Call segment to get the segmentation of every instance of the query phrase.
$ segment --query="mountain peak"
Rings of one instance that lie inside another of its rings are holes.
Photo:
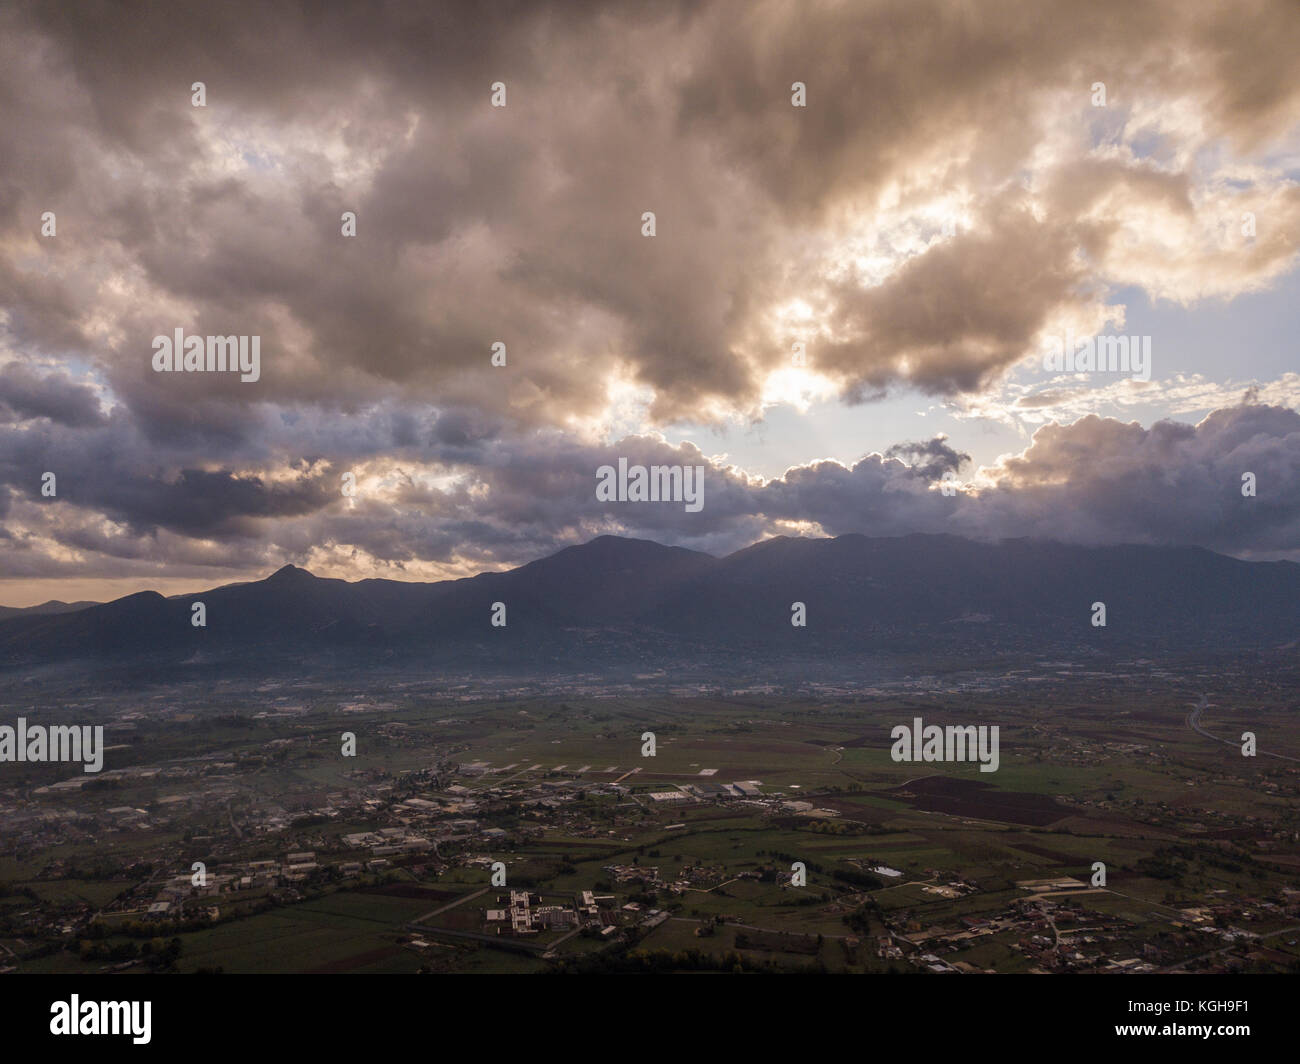
[[[280,582],[314,580],[315,576],[308,571],[287,563],[269,577],[268,581]]]

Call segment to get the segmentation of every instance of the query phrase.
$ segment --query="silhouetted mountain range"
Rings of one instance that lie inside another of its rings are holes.
[[[265,579],[171,598],[148,591],[62,613],[38,607],[0,620],[0,664],[19,667],[58,662],[226,663],[233,668],[276,662],[382,665],[390,663],[515,673],[552,667],[667,666],[715,659],[743,669],[745,663],[842,661],[858,657],[959,655],[976,668],[1006,654],[1120,655],[1277,650],[1300,636],[1300,564],[1244,562],[1196,548],[1148,546],[1084,547],[1024,539],[985,544],[943,534],[880,538],[846,535],[832,539],[772,538],[723,558],[647,541],[605,536],[510,571],[435,583],[324,579],[288,565]],[[191,606],[200,601],[206,609],[206,628],[191,625]],[[805,604],[807,627],[791,626],[792,603]],[[1093,602],[1105,602],[1107,627],[1093,626]],[[494,602],[506,606],[506,626],[492,626]]]
[[[6,619],[10,617],[25,615],[31,616],[36,615],[74,612],[99,603],[89,601],[81,601],[69,603],[58,600],[50,600],[43,603],[27,607],[14,607],[0,606],[0,620]]]

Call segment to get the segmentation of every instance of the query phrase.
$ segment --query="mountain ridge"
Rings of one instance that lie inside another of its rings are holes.
[[[307,663],[323,658],[377,665],[397,661],[489,669],[549,667],[557,663],[654,664],[713,653],[792,661],[929,651],[965,655],[1068,649],[1105,656],[1140,651],[1268,650],[1300,636],[1300,565],[1290,562],[1246,562],[1199,548],[1146,545],[1086,546],[1023,538],[987,543],[941,533],[890,537],[772,537],[722,557],[642,539],[605,535],[511,569],[440,582],[329,579],[288,564],[262,579],[166,598],[149,590],[69,612],[0,617],[0,666],[18,667],[63,661],[186,660],[197,651],[232,663],[291,659]],[[1106,603],[1107,626],[1092,625],[1094,602]],[[205,604],[206,628],[190,624],[196,602]],[[804,603],[806,626],[790,624],[797,602]]]

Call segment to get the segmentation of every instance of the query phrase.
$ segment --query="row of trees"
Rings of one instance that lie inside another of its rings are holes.
[[[141,959],[146,960],[151,967],[160,970],[171,970],[182,953],[182,943],[180,937],[174,937],[168,942],[159,936],[140,943],[131,940],[113,943],[82,940],[80,944],[80,954],[82,961],[98,960],[116,962]]]

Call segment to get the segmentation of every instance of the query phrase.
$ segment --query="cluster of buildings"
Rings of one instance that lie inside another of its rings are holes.
[[[1267,947],[1262,933],[1239,925],[1251,922],[1285,922],[1300,915],[1300,890],[1284,887],[1279,899],[1249,898],[1179,910],[1183,919],[1170,920],[1157,935],[1123,917],[1086,908],[1086,900],[1067,903],[1065,899],[1108,893],[1069,877],[1016,884],[1029,893],[997,913],[965,916],[945,924],[926,926],[902,914],[885,918],[887,931],[876,939],[877,958],[904,961],[932,973],[967,973],[987,970],[953,957],[996,935],[1029,964],[1028,971],[1036,973],[1079,971],[1137,974],[1177,969],[1184,960],[1197,959],[1196,971],[1232,972],[1251,965],[1287,967],[1293,958],[1288,953]]]
[[[575,907],[556,904],[544,904],[541,895],[530,894],[527,890],[511,890],[507,896],[497,898],[498,904],[505,903],[503,907],[487,910],[485,916],[489,930],[499,934],[508,934],[518,936],[537,934],[543,931],[569,931],[579,927],[582,917]]]
[[[496,898],[496,906],[485,911],[485,931],[498,936],[527,937],[548,931],[575,933],[586,928],[605,939],[614,938],[625,927],[638,925],[649,929],[657,926],[669,917],[667,913],[630,902],[618,908],[615,895],[599,894],[589,890],[579,892],[571,898],[561,895],[544,895],[522,890],[513,890]]]

